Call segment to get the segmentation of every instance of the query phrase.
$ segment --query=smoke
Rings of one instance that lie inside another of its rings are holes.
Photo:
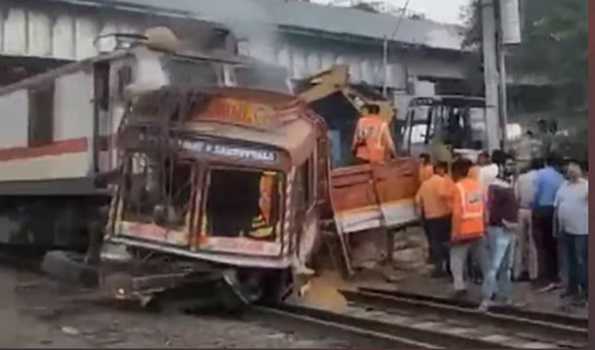
[[[172,18],[166,21],[161,19],[156,25],[170,27],[175,31],[184,48],[204,50],[218,50],[225,49],[228,53],[232,46],[237,46],[239,53],[269,64],[277,64],[277,54],[276,49],[283,40],[277,24],[276,11],[280,6],[287,6],[286,0],[171,0],[167,3],[160,0],[143,0],[143,5],[163,7],[189,12],[195,20],[181,19]],[[279,71],[271,73],[264,69],[258,69],[258,73],[251,73],[257,75],[260,81],[267,81],[278,80]],[[223,33],[215,31],[209,23],[219,24],[231,33],[231,38],[225,39]],[[140,0],[122,0],[129,1],[140,2]]]
[[[195,0],[186,1],[188,8],[192,8],[200,19],[208,21],[222,24],[230,30],[238,41],[254,41],[271,44],[278,40],[278,32],[274,17],[269,8],[271,5],[275,6],[274,2],[279,2],[279,0],[235,0],[233,1]]]
[[[209,21],[223,24],[230,31],[237,42],[240,54],[248,56],[268,64],[277,64],[277,54],[275,49],[283,39],[276,22],[274,10],[277,6],[283,6],[283,0],[237,0],[230,4],[224,1],[200,0],[200,6],[203,10],[200,17]],[[278,69],[283,67],[259,66],[252,69],[248,79],[241,83],[268,90],[273,90],[283,92],[289,92],[288,80],[283,81],[289,77],[286,68],[282,72]]]

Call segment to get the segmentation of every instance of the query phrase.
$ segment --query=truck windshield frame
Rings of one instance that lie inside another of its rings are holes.
[[[188,229],[188,218],[192,213],[192,205],[196,190],[194,185],[197,172],[197,161],[190,159],[180,159],[168,160],[166,165],[151,160],[148,153],[140,151],[129,154],[124,169],[124,182],[121,194],[123,207],[122,214],[122,221],[146,224],[154,224],[167,229],[181,231]]]
[[[458,148],[467,148],[479,150],[483,148],[487,143],[487,139],[485,113],[485,109],[474,106],[453,106],[437,102],[431,105],[423,104],[418,104],[410,107],[407,116],[407,124],[404,142],[406,142],[409,150],[413,147],[421,145],[429,145],[433,137],[440,136],[442,140],[447,135],[447,143],[451,143],[451,138],[455,138],[452,133],[455,129],[469,136],[457,139],[471,139],[468,144]]]
[[[282,171],[267,169],[216,164],[206,165],[204,180],[201,191],[200,225],[199,231],[202,237],[246,238],[258,241],[264,241],[277,243],[281,242],[284,234],[284,226],[285,218],[283,214],[286,210],[285,201],[286,174]],[[263,175],[273,180],[267,183],[272,186],[267,188]],[[224,232],[215,228],[215,226],[226,228],[233,232]],[[233,209],[235,220],[229,220],[229,212]],[[263,198],[263,191],[269,191],[269,198]],[[214,218],[219,210],[221,210],[221,218]],[[244,178],[250,182],[243,182]],[[211,201],[221,199],[217,202]],[[266,213],[266,209],[270,210]]]

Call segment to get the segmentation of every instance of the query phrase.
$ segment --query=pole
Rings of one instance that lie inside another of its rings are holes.
[[[481,0],[482,15],[483,49],[484,78],[485,90],[486,112],[486,130],[488,139],[488,143],[487,147],[490,152],[500,147],[499,118],[498,81],[496,35],[495,11],[494,0]]]
[[[390,37],[384,36],[383,51],[384,78],[383,91],[384,98],[388,98],[388,90],[387,92],[388,83],[389,69],[388,69],[389,41],[394,39],[399,30],[400,26],[408,8],[410,0],[407,0],[403,8],[402,7],[402,12],[400,17]]]
[[[389,71],[388,68],[388,39],[385,35],[384,37],[383,46],[383,68],[384,72],[383,87],[383,95],[386,99],[388,96],[387,97],[388,90],[387,92],[388,80]]]
[[[499,79],[500,107],[500,121],[502,133],[502,141],[501,148],[506,149],[508,141],[508,136],[507,129],[508,121],[507,98],[507,84],[505,47],[500,39],[498,52],[499,68],[500,73],[499,75]],[[502,39],[502,36],[499,37]]]

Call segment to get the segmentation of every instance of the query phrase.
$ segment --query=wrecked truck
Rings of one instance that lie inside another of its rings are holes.
[[[295,269],[304,268],[317,241],[320,224],[319,201],[326,197],[328,172],[325,125],[301,103],[290,96],[276,93],[236,88],[187,88],[171,86],[136,96],[124,118],[118,142],[122,166],[120,182],[113,197],[105,243],[124,245],[143,262],[158,261],[168,255],[170,263],[163,269],[142,272],[137,276],[130,274],[128,280],[121,279],[110,286],[120,298],[145,297],[154,292],[219,274],[243,305],[258,301],[278,302],[291,293]],[[176,263],[183,263],[179,271],[170,270]]]
[[[289,91],[285,70],[228,52],[204,52],[176,47],[174,34],[161,30],[155,42],[150,35],[115,34],[101,38],[97,44],[111,40],[113,49],[101,49],[99,55],[40,74],[0,89],[0,108],[3,114],[0,154],[0,243],[34,247],[48,252],[43,260],[43,269],[52,275],[68,281],[103,287],[122,296],[146,300],[159,291],[172,288],[185,281],[224,281],[243,303],[264,298],[277,299],[291,287],[290,266],[308,255],[307,238],[313,239],[317,231],[318,178],[324,178],[324,167],[314,173],[318,160],[319,129],[299,105],[292,106],[287,95],[267,91]],[[114,271],[106,268],[104,261],[118,262]]]

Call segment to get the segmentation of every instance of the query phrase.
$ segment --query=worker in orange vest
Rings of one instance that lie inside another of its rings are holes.
[[[475,260],[479,262],[483,271],[485,271],[485,261],[487,250],[484,239],[485,226],[484,215],[484,204],[481,186],[477,180],[469,176],[469,171],[472,165],[471,161],[464,159],[459,159],[453,163],[452,168],[453,179],[455,182],[452,189],[452,225],[450,259],[450,266],[453,278],[455,292],[457,297],[466,294],[466,287],[464,275],[469,254],[472,254]]]
[[[380,108],[376,105],[368,105],[364,108],[367,110],[367,114],[362,115],[359,119],[356,128],[354,136],[352,149],[356,157],[360,162],[369,163],[384,163],[390,157],[396,157],[396,151],[388,123],[379,116]]]

